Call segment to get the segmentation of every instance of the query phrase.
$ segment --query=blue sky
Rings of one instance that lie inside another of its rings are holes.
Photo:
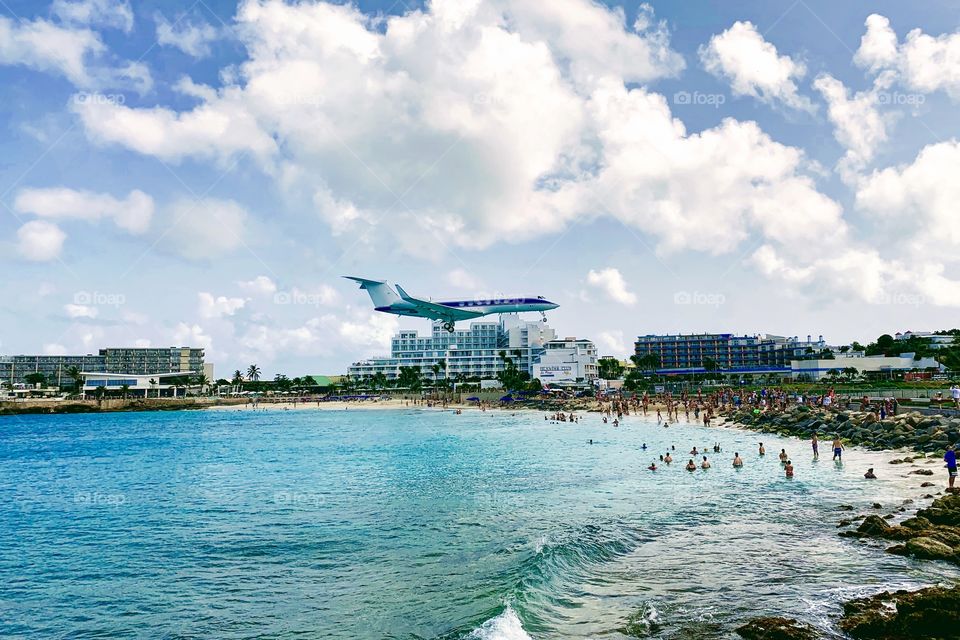
[[[255,362],[268,374],[340,373],[353,359],[386,352],[397,327],[430,327],[371,312],[367,297],[339,275],[355,274],[401,282],[410,293],[439,298],[513,294],[542,295],[561,304],[548,318],[559,334],[591,337],[606,354],[626,355],[636,334],[701,331],[823,336],[837,344],[886,332],[954,327],[960,302],[960,201],[957,103],[960,99],[960,14],[957,2],[666,2],[610,4],[492,0],[342,4],[268,1],[126,2],[119,0],[3,1],[0,5],[0,238],[6,297],[0,312],[0,353],[83,353],[112,345],[204,345],[220,376]]]

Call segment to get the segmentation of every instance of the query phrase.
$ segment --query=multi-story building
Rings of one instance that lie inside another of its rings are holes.
[[[391,340],[391,356],[373,358],[352,364],[348,369],[348,377],[361,379],[381,373],[389,380],[396,380],[400,367],[418,367],[425,379],[453,379],[458,377],[490,379],[505,368],[508,359],[522,371],[531,373],[533,364],[543,350],[546,343],[555,338],[555,332],[542,321],[531,322],[523,321],[514,314],[504,314],[499,322],[472,322],[468,330],[458,330],[452,333],[446,332],[438,322],[433,324],[431,336],[422,336],[416,331],[402,330]],[[434,373],[433,365],[440,365],[440,370]]]
[[[103,355],[86,355],[24,355],[0,356],[0,381],[16,386],[27,385],[26,377],[31,374],[38,373],[43,375],[47,385],[65,388],[76,385],[78,381],[69,375],[76,367],[76,371],[102,371],[106,365]]]
[[[546,385],[550,384],[567,385],[582,383],[591,383],[598,378],[597,348],[590,340],[568,337],[563,339],[551,340],[544,345],[544,349],[533,366],[532,377],[539,379],[542,384]]]
[[[156,348],[113,347],[99,350],[99,354],[105,359],[105,372],[143,375],[164,373],[191,372],[195,374],[204,372],[204,350],[200,348],[180,347]]]
[[[791,361],[814,355],[826,349],[826,343],[821,335],[815,342],[810,335],[805,342],[796,337],[787,337],[770,335],[740,336],[728,333],[703,334],[647,335],[638,337],[635,343],[635,355],[641,357],[651,354],[658,355],[660,362],[659,370],[670,372],[692,372],[703,371],[712,362],[719,370],[789,370]]]
[[[204,349],[184,347],[165,348],[112,348],[100,349],[98,355],[26,355],[0,356],[0,382],[8,382],[13,385],[26,385],[26,376],[35,373],[43,373],[47,385],[63,388],[73,387],[77,382],[70,374],[74,367],[80,372],[142,375],[176,373],[205,373],[212,380],[212,364],[204,362]]]

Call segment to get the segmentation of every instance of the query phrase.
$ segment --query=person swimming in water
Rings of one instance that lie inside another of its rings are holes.
[[[765,454],[765,449],[762,442],[760,443],[759,444],[759,454],[760,456],[764,456]]]
[[[781,449],[779,456],[778,456],[781,462],[787,462],[789,458],[785,451],[785,449]]]
[[[700,455],[696,446],[694,446],[690,453],[691,455],[695,456]]]
[[[649,465],[648,470],[654,471],[657,470],[657,466],[656,466],[655,462],[652,462],[650,466]]]
[[[664,462],[668,464],[672,464],[673,459],[669,451],[668,451],[665,457],[664,458]]]
[[[703,460],[701,464],[701,468],[704,469],[708,469],[712,466],[711,465],[706,456],[703,456]]]
[[[736,469],[737,468],[743,467],[743,461],[738,452],[735,452],[735,456],[733,460],[733,465]]]
[[[641,447],[642,450],[646,450],[647,448],[647,447],[646,443],[643,443]]]
[[[877,477],[874,472],[874,468],[869,468],[865,474],[864,473],[864,478],[867,479],[876,479]]]
[[[689,471],[694,471],[698,468],[697,467],[693,459],[690,459],[688,463],[685,468]]]
[[[787,460],[784,468],[785,470],[785,476],[788,478],[794,478],[794,468],[791,461]]]

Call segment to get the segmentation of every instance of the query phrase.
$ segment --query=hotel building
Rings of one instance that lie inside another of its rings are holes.
[[[635,355],[641,357],[653,353],[661,359],[658,371],[665,373],[696,373],[705,371],[705,363],[712,360],[720,370],[749,372],[753,370],[767,372],[781,371],[789,374],[791,361],[805,358],[825,350],[827,346],[822,336],[815,340],[810,336],[804,341],[797,338],[771,335],[739,336],[728,333],[701,334],[647,335],[638,337],[635,343]]]
[[[389,380],[398,379],[400,366],[418,367],[424,379],[453,379],[458,377],[492,379],[507,366],[504,358],[509,358],[519,369],[533,375],[535,365],[549,347],[559,349],[567,341],[555,341],[555,331],[542,321],[524,321],[514,314],[503,314],[499,322],[481,321],[471,323],[468,329],[447,333],[438,322],[433,324],[431,336],[422,336],[416,331],[402,330],[391,340],[391,356],[373,358],[352,364],[348,369],[348,377],[362,379],[381,373]],[[584,345],[589,344],[593,354],[595,372],[596,348],[589,342],[569,339]],[[436,375],[432,367],[441,363],[441,370]]]

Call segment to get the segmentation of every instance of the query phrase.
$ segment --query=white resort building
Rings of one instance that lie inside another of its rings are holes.
[[[542,321],[523,321],[515,314],[503,314],[499,321],[477,321],[470,324],[469,329],[447,333],[439,323],[433,323],[431,336],[422,336],[414,330],[402,330],[391,340],[391,356],[373,358],[352,364],[348,369],[348,376],[354,379],[370,378],[381,372],[388,380],[398,379],[400,366],[419,367],[423,378],[427,380],[469,378],[492,379],[506,367],[506,359],[510,359],[517,368],[534,376],[534,369],[556,337],[555,331]],[[589,346],[593,354],[595,374],[596,349],[588,340],[576,341]],[[441,369],[435,374],[434,367],[438,363]]]

